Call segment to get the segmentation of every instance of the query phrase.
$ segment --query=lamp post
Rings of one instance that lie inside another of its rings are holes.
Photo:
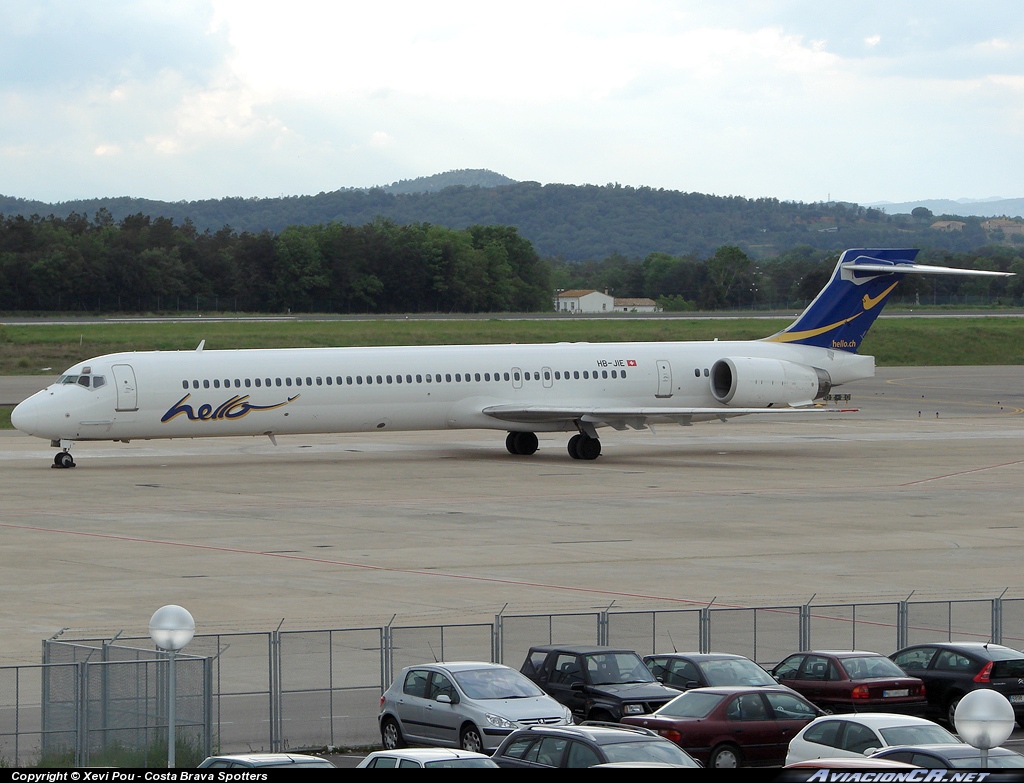
[[[168,759],[167,768],[175,768],[175,708],[176,700],[175,653],[183,648],[192,640],[195,630],[195,622],[191,614],[179,605],[165,605],[154,613],[149,624],[150,635],[156,646],[168,652],[169,665],[168,670]]]
[[[979,689],[968,693],[960,701],[955,710],[954,717],[955,728],[965,742],[981,751],[981,768],[988,768],[988,750],[1002,744],[1012,733],[1015,723],[1015,716],[1013,708],[1008,699],[1001,693],[988,689]]]

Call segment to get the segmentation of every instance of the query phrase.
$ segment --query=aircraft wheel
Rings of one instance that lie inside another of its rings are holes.
[[[506,438],[505,445],[508,452],[513,455],[517,454],[515,442],[518,433],[514,432],[509,432]]]
[[[570,456],[574,459],[581,459],[577,450],[578,445],[583,436],[578,433],[570,438],[568,442],[567,449]]]
[[[55,467],[62,468],[73,468],[75,465],[72,455],[68,452],[60,452],[55,456],[54,463]]]
[[[595,460],[601,453],[601,443],[599,439],[584,436],[578,443],[576,449],[580,459],[587,460]]]
[[[538,450],[539,442],[535,433],[531,432],[520,432],[516,433],[515,444],[517,454],[526,456],[534,454]]]

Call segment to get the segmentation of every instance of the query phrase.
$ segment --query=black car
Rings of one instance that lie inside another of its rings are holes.
[[[577,726],[549,727],[533,727],[517,730],[507,737],[492,755],[492,759],[502,768],[582,768],[611,763],[624,764],[651,763],[676,766],[697,767],[702,766],[673,742],[643,728],[601,723],[587,723]]]
[[[778,687],[779,683],[772,675],[752,660],[740,655],[721,653],[679,652],[644,656],[643,661],[658,680],[668,686],[681,690],[687,690],[699,687],[740,686],[750,687],[757,686]]]
[[[547,645],[532,647],[520,671],[558,701],[569,707],[577,721],[589,720],[617,722],[625,715],[639,715],[653,712],[679,695],[680,691],[666,686],[658,682],[635,651],[611,647],[590,645]]]
[[[963,695],[973,690],[988,688],[1003,694],[1012,705],[1018,724],[1024,726],[1024,653],[1001,645],[982,643],[938,642],[907,647],[889,656],[908,675],[919,678],[925,683],[929,712],[953,726],[955,709]]]
[[[943,769],[981,769],[981,753],[979,749],[965,743],[952,744],[917,746],[897,746],[886,748],[873,754],[871,758],[886,759],[908,763],[920,768]],[[1024,768],[1024,756],[1017,752],[1003,747],[989,749],[987,766],[991,768]]]

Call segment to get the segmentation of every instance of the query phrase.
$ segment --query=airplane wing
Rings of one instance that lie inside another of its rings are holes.
[[[523,424],[550,424],[564,422],[568,428],[578,421],[594,425],[607,425],[617,430],[634,429],[645,429],[649,419],[676,421],[684,427],[696,422],[718,419],[724,422],[730,418],[754,414],[780,414],[838,412],[852,412],[856,410],[821,407],[741,408],[717,407],[713,408],[683,407],[577,407],[496,405],[483,408],[483,413],[499,420]]]

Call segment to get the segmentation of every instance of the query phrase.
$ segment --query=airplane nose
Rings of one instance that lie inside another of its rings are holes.
[[[23,402],[17,405],[11,413],[11,425],[21,432],[32,436],[38,424],[38,413],[33,409],[34,407]]]

